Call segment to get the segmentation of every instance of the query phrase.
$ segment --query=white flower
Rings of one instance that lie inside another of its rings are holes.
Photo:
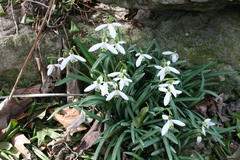
[[[100,42],[102,43],[98,43],[92,46],[89,50],[89,52],[93,52],[99,49],[99,48],[104,49],[106,49],[110,51],[110,52],[114,54],[118,54],[118,52],[112,45],[107,43],[108,42]]]
[[[172,62],[176,62],[179,58],[179,57],[178,53],[173,52],[169,51],[165,51],[161,53],[164,55],[170,55],[172,59]]]
[[[46,67],[48,68],[47,74],[48,76],[52,74],[52,73],[55,69],[56,68],[60,68],[60,64],[50,64]]]
[[[201,136],[197,136],[197,141],[198,145],[202,140],[202,137]]]
[[[115,28],[113,27],[120,27],[123,25],[119,23],[110,23],[108,24],[102,24],[94,29],[96,30],[94,31],[99,31],[105,28],[108,28],[110,36],[113,38],[115,38],[117,34]]]
[[[72,63],[77,61],[86,62],[86,60],[82,57],[78,55],[76,55],[69,53],[69,56],[65,58],[62,57],[58,59],[58,61],[62,61],[60,65],[60,69],[63,70],[69,62],[69,61],[72,62]]]
[[[115,89],[117,90],[114,90],[107,96],[106,101],[110,101],[114,96],[120,96],[125,100],[127,100],[125,101],[129,100],[128,96],[124,93],[122,91]]]
[[[101,84],[102,86],[103,81],[103,77],[101,76],[99,76],[96,81],[92,82],[94,83],[88,86],[88,87],[84,89],[84,92],[88,92],[96,89],[100,89]]]
[[[166,93],[164,99],[164,106],[167,106],[169,103],[171,99],[171,96],[174,95],[174,97],[178,97],[176,96],[182,93],[182,91],[178,90],[176,90],[173,84],[175,84],[175,85],[180,83],[180,81],[175,81],[170,84],[160,84],[158,89],[160,90],[158,91],[164,92]]]
[[[101,91],[101,95],[104,96],[109,94],[108,89],[108,82],[103,82],[103,77],[101,76],[99,76],[96,81],[92,82],[94,83],[88,86],[88,87],[84,89],[84,92],[88,92],[93,90],[100,91]]]
[[[123,41],[119,41],[118,43],[114,44],[113,45],[117,51],[118,51],[122,54],[126,54],[126,52],[124,48],[121,44],[125,44],[127,42]]]
[[[168,72],[172,72],[178,74],[180,74],[180,72],[176,69],[174,67],[168,66],[172,63],[169,61],[167,61],[167,63],[165,67],[160,66],[156,65],[155,64],[155,68],[160,70],[157,75],[158,77],[159,75],[161,82],[165,77],[167,73],[168,75]]]
[[[128,86],[132,81],[131,79],[127,78],[127,72],[124,68],[121,72],[115,72],[108,74],[108,77],[117,77],[112,80],[117,81],[119,81],[119,89],[121,90],[125,87],[123,86]]]
[[[174,124],[178,125],[179,126],[185,126],[185,123],[182,122],[178,120],[173,120],[168,118],[170,117],[166,115],[162,115],[162,117],[164,120],[168,120],[167,121],[164,125],[161,131],[161,135],[163,136],[166,135],[169,129],[170,128],[174,126]]]
[[[136,61],[136,67],[139,67],[144,59],[152,59],[152,57],[150,55],[146,54],[137,53],[136,56],[138,56],[137,60]]]
[[[207,120],[206,118],[202,124],[202,133],[205,137],[206,135],[206,127],[207,129],[211,126],[214,126],[215,124],[215,123],[210,121],[212,120],[208,118]]]

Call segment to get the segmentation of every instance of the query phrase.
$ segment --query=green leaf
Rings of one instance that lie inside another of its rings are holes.
[[[10,150],[13,146],[11,143],[7,142],[0,142],[0,150]]]
[[[146,107],[142,108],[138,115],[133,119],[133,123],[136,128],[140,128],[142,125],[142,123],[145,117],[149,110],[149,107]]]
[[[34,146],[33,145],[32,149],[35,154],[42,160],[50,160],[41,150]]]
[[[117,155],[120,151],[121,149],[120,148],[122,147],[120,147],[127,132],[123,132],[120,136],[113,150],[112,155],[112,156],[111,160],[115,160],[117,156]]]
[[[70,34],[74,34],[79,32],[80,31],[77,25],[72,21],[71,22],[71,27],[69,31]]]
[[[88,50],[87,46],[83,43],[82,43],[80,39],[74,36],[73,39],[77,46],[80,50],[81,52],[89,63],[91,65],[93,65],[96,59],[95,55],[90,52],[88,52]]]
[[[0,15],[4,15],[5,13],[5,12],[1,4],[0,5]]]
[[[163,137],[163,140],[164,144],[168,157],[169,160],[173,160],[172,154],[170,149],[171,145],[170,147],[169,142],[166,138],[167,137]]]
[[[143,160],[145,159],[136,154],[132,152],[124,152],[124,153],[133,157],[138,160]]]
[[[59,131],[63,131],[60,129],[55,129],[47,128],[42,130],[37,132],[36,136],[38,140],[38,146],[40,146],[44,143],[45,139],[47,136],[51,138],[51,139],[55,139],[61,136],[62,135],[56,132]]]

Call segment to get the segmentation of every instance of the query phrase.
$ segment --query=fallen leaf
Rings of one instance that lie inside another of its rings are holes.
[[[79,144],[74,147],[73,150],[80,154],[85,150],[86,150],[91,147],[94,143],[95,142],[100,138],[100,134],[101,124],[97,119],[93,124],[89,131],[86,133],[82,139]]]
[[[68,107],[68,108],[63,109],[61,112],[54,115],[54,119],[58,121],[59,123],[63,125],[65,129],[70,129],[80,125],[84,120],[85,122],[85,115],[83,116],[80,111],[79,111],[74,108],[72,108]],[[82,130],[81,128],[80,130]]]
[[[13,93],[16,94],[38,94],[42,92],[40,92],[41,84],[38,84],[27,88],[25,88],[18,89]]]
[[[26,135],[22,134],[18,134],[20,135],[17,135],[12,138],[12,142],[16,149],[27,159],[31,159],[31,155],[29,150],[23,145],[25,144],[29,144],[31,143],[29,139],[24,136]]]

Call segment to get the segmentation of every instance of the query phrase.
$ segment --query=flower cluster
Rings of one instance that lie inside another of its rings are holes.
[[[103,76],[98,77],[96,81],[92,82],[94,83],[92,84],[86,88],[85,89],[84,91],[87,92],[94,90],[101,93],[102,96],[106,96],[106,101],[110,101],[113,97],[119,96],[123,98],[125,101],[129,100],[128,96],[122,91],[124,87],[130,85],[128,84],[132,82],[132,80],[127,77],[129,77],[126,70],[124,69],[120,72],[115,72],[108,74],[104,82],[104,80]],[[108,80],[111,78],[113,78],[112,80]]]

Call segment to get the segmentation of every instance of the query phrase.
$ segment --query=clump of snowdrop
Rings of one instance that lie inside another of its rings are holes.
[[[163,67],[158,65],[155,65],[155,68],[159,70],[160,70],[157,75],[159,78],[160,76],[160,81],[164,80],[165,76],[171,72],[175,73],[176,74],[180,74],[180,72],[175,68],[170,66],[171,62],[169,61],[166,62],[166,64],[165,62]]]
[[[134,55],[138,57],[136,61],[136,67],[139,67],[141,65],[142,61],[144,61],[146,59],[150,59],[148,60],[152,59],[152,56],[148,55],[149,54],[137,53],[138,54]]]
[[[176,85],[180,83],[180,81],[174,81],[170,83],[160,84],[158,88],[159,90],[160,91],[165,93],[164,102],[164,106],[167,106],[169,103],[173,94],[174,97],[178,97],[176,96],[182,93],[182,91],[175,89],[174,85]]]
[[[174,127],[174,123],[175,124],[182,127],[185,126],[185,123],[184,123],[179,120],[170,119],[170,117],[166,115],[162,115],[162,119],[164,120],[168,120],[167,121],[162,128],[161,133],[162,137],[163,136],[167,134],[169,129],[172,127]]]
[[[170,51],[166,51],[162,52],[163,55],[167,55],[171,56],[171,59],[173,63],[178,61],[179,57],[178,53],[177,53]]]

